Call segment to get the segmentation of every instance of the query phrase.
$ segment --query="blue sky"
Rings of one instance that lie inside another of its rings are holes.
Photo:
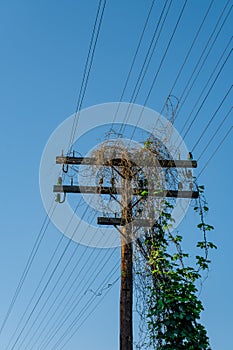
[[[0,325],[3,320],[45,216],[39,188],[39,169],[41,156],[47,141],[54,129],[75,111],[84,66],[98,3],[94,1],[54,1],[2,0],[0,14],[0,36],[1,50],[0,69],[1,83],[0,87],[1,101],[1,180],[2,184],[1,214],[0,276],[1,280]],[[233,143],[231,132],[219,150],[200,176],[199,183],[204,184],[210,209],[207,221],[215,227],[212,239],[219,249],[211,255],[212,261],[209,277],[205,282],[201,294],[205,309],[202,320],[208,331],[213,349],[231,350],[232,346],[232,270],[231,266],[232,248],[232,202],[232,165],[231,156]],[[122,91],[150,5],[152,1],[124,1],[120,0],[107,3],[87,90],[83,103],[83,108],[102,103],[119,101]],[[228,44],[231,36],[232,18],[231,13],[226,20],[186,101],[181,108],[175,124],[180,132],[202,90],[226,47],[226,51],[209,84],[199,101],[192,116],[199,110],[197,117],[185,139],[188,149],[192,148],[218,107],[231,85],[232,61],[228,59],[202,107],[201,103],[231,48]],[[207,9],[211,1],[189,0],[146,105],[160,112]],[[116,273],[104,282],[100,298],[109,282],[114,284],[98,308],[86,321],[64,349],[118,349],[119,321],[118,317],[119,283],[116,279],[120,272],[116,269]],[[71,243],[63,262],[56,272],[58,277],[74,250],[76,254],[60,281],[61,285],[82,255],[80,263],[75,272],[83,283],[76,295],[84,297],[80,302],[80,311],[87,296],[95,294],[95,290],[119,259],[119,250],[106,252],[79,246],[78,251],[75,243]],[[0,338],[1,350],[6,348],[62,234],[50,223],[28,276]],[[179,98],[198,60],[225,5],[226,10],[210,42],[210,46],[231,6],[231,2],[215,0],[172,94]],[[184,2],[174,0],[136,103],[143,105]],[[129,102],[142,63],[160,13],[165,1],[157,0],[123,100]],[[221,108],[194,151],[194,158],[198,159],[202,151],[231,107],[231,94],[229,94]],[[232,125],[232,113],[227,119],[198,163],[197,176]],[[190,210],[181,224],[181,230],[188,236],[194,234],[195,220]],[[20,343],[34,321],[33,315],[14,349],[26,349]],[[90,288],[88,283],[96,270],[105,261],[107,262]],[[68,241],[64,237],[54,257],[58,259]],[[53,289],[55,282],[47,290],[41,306]],[[58,284],[54,295],[63,298]],[[28,333],[28,342],[33,333]]]

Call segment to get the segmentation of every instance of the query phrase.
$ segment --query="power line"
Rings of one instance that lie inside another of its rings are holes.
[[[55,249],[47,265],[37,286],[34,291],[33,295],[31,297],[27,306],[18,323],[16,328],[9,341],[7,345],[6,350],[9,349],[11,343],[20,327],[20,326],[32,303],[40,287],[53,260],[59,247],[61,244],[64,237],[65,236],[61,236]]]
[[[36,321],[34,321],[26,335],[21,343],[20,348],[29,334],[45,307],[51,297],[55,291],[58,284],[69,265],[72,259],[77,252],[80,246],[81,245],[77,245],[75,249],[69,259],[58,278],[54,286],[53,287],[52,291],[46,299],[38,314],[37,313]],[[64,290],[63,289],[67,284],[78,265],[84,254],[87,250],[88,246],[86,246],[85,250],[80,258],[75,265],[75,266],[64,283],[60,289]],[[58,294],[49,310],[47,312],[41,323],[37,326],[36,331],[32,336],[30,341],[28,345],[24,348],[26,349],[30,343],[32,339],[38,331],[40,327],[48,313],[54,305],[60,294]],[[88,228],[88,226],[82,236],[83,238]],[[50,319],[51,321],[51,316]]]
[[[174,89],[179,79],[184,68],[196,42],[198,38],[202,28],[208,16],[210,10],[214,2],[214,0],[212,0],[209,5],[201,23],[198,28],[191,45],[188,51],[182,64],[174,82],[171,88],[168,96],[169,96],[173,93],[173,89]],[[161,114],[163,113],[166,103],[164,103],[163,107],[160,113]]]
[[[154,7],[155,0],[153,0],[151,5],[145,22],[143,28],[142,32],[140,36],[138,44],[134,55],[133,58],[128,74],[124,85],[123,90],[120,97],[120,102],[122,102],[123,98],[124,95],[130,79],[130,77],[132,73],[139,50],[141,46],[142,41],[151,15],[153,7]],[[111,129],[113,129],[113,125],[116,119],[118,112],[119,112],[120,104],[119,104],[116,112],[113,119]]]
[[[202,52],[192,72],[182,93],[180,99],[181,100],[183,99],[178,112],[176,116],[176,120],[177,119],[183,106],[185,103],[194,85],[210,54],[228,18],[232,9],[232,5],[226,15],[217,33],[214,38],[210,47],[205,57],[204,56],[205,53],[210,43],[212,38],[214,35],[223,16],[230,1],[231,0],[228,0],[221,13],[216,23]],[[184,126],[182,130],[180,131],[182,132],[187,124],[187,119]],[[198,71],[197,72],[198,67],[201,62],[201,65]],[[188,87],[191,81],[193,81],[192,82],[188,90]],[[201,61],[203,57],[204,57],[203,62],[202,60],[202,64]],[[194,75],[197,70],[196,74],[194,78]],[[184,98],[184,96],[186,92],[186,96]]]
[[[40,301],[48,287],[52,279],[62,260],[72,241],[72,239],[74,236],[77,228],[76,228],[73,233],[71,237],[67,243],[60,257],[51,273],[49,278],[48,279],[37,300],[28,317],[24,325],[11,348],[11,350],[13,350],[17,344],[21,336],[28,324],[38,305]],[[86,207],[86,209],[83,216],[84,216],[87,211],[88,207]]]
[[[186,137],[192,126],[200,112],[203,106],[211,92],[222,71],[226,64],[231,54],[232,50],[231,48],[231,50],[224,61],[217,74],[214,80],[209,89],[202,102],[195,115],[192,120],[183,137],[184,138]]]
[[[23,272],[14,294],[3,321],[0,330],[0,336],[4,329],[6,324],[13,309],[20,292],[22,288],[26,278],[29,272],[39,248],[47,230],[50,223],[49,219],[53,214],[56,207],[56,204],[53,210],[52,209],[54,202],[52,202],[52,204],[43,222],[40,230],[27,261],[26,265]]]
[[[51,257],[41,277],[39,282],[36,287],[32,296],[29,301],[25,310],[21,317],[13,334],[7,345],[6,350],[9,349],[10,345],[16,334],[21,324],[35,297],[45,277],[48,270],[51,265],[54,258],[64,238],[64,235],[62,235],[59,240]],[[67,230],[75,213],[80,205],[81,201],[82,200],[80,200],[75,209],[75,210],[72,215],[71,219],[68,223],[66,227],[65,231]]]
[[[146,105],[148,101],[155,84],[156,81],[159,73],[160,71],[169,49],[172,41],[177,30],[179,24],[184,12],[187,2],[187,0],[185,0],[185,1],[182,8],[178,18],[177,20],[171,36],[170,38],[167,46],[163,56],[161,60],[157,71],[155,75],[148,93],[146,98],[144,102],[144,105]]]
[[[80,116],[80,112],[85,95],[93,62],[94,57],[97,43],[99,36],[103,18],[106,4],[106,0],[103,1],[103,6],[102,4],[102,0],[100,0],[99,3],[97,11],[94,25],[89,46],[88,52],[84,69],[82,81],[78,98],[78,100],[75,114],[71,131],[71,135],[68,148],[68,152],[70,151],[70,147],[71,147],[74,141],[75,134],[77,129],[78,123]],[[102,9],[101,11],[101,7],[102,5]]]
[[[57,348],[65,338],[70,333],[84,313],[90,306],[97,297],[97,296],[93,294],[92,296],[82,309],[81,309],[79,313],[72,322],[67,328],[59,339],[56,343],[52,348],[51,350],[56,350]],[[105,286],[109,277],[110,273],[115,273],[118,269],[119,271],[119,261],[120,263],[119,259],[117,262],[111,270],[111,271],[104,279],[101,283],[97,290],[97,292],[98,292],[103,289],[103,286]],[[74,332],[72,335],[73,335],[76,333]]]
[[[90,316],[91,316],[98,306],[99,306],[106,296],[110,291],[115,284],[120,280],[120,275],[115,281],[111,283],[112,284],[105,289],[107,289],[105,293],[95,306],[93,307],[84,319],[78,326],[66,341],[61,347],[60,350],[64,348],[67,344],[73,337],[78,331]]]
[[[48,299],[47,297],[47,299],[44,304],[36,318],[37,320],[39,316],[43,310],[48,301],[48,300],[51,296],[51,293]],[[71,259],[74,255],[75,252],[73,252],[72,256],[66,265],[66,266],[63,270],[62,274],[63,276],[64,271],[68,266],[69,262],[70,264]],[[20,348],[21,346],[30,332],[32,328],[33,327],[31,327],[25,336],[22,342],[21,343]],[[78,204],[76,208],[74,213],[73,213],[72,217],[67,226],[66,231],[76,211],[79,206],[79,204]],[[58,283],[62,276],[61,275],[60,275],[57,282],[56,283],[56,287]],[[86,228],[86,230],[83,234],[82,236],[84,236],[86,231],[88,230]],[[76,252],[79,246],[77,246],[75,250]],[[63,286],[63,288],[66,283],[67,282],[65,282]],[[53,292],[55,289],[55,287],[53,287]],[[86,212],[82,215],[84,216],[86,213]],[[33,326],[35,322],[34,322],[32,326]],[[86,211],[88,208],[87,206]],[[70,274],[69,278],[71,276]],[[64,237],[63,235],[62,238]],[[80,201],[81,201],[80,199],[79,203]],[[76,229],[75,230],[76,232]]]
[[[201,98],[209,84],[215,73],[222,59],[227,51],[228,47],[229,47],[232,40],[232,38],[231,37],[221,55],[216,64],[209,77],[199,95],[191,111],[182,128],[181,132],[182,132],[190,119]],[[182,109],[182,106],[181,107]]]
[[[215,73],[226,52],[229,47],[232,40],[232,37],[231,37],[224,49],[214,68],[211,73],[203,88],[198,97],[187,119],[186,120],[184,125],[180,132],[181,134],[190,119],[196,107],[201,99],[201,98],[209,84],[211,80],[214,76]],[[177,151],[180,146],[180,143],[177,147]]]
[[[96,309],[101,303],[106,296],[110,291],[115,284],[120,280],[120,275],[115,281],[111,283],[111,285],[106,288],[105,287],[106,291],[105,293],[102,297],[98,302],[87,315],[77,328],[75,330],[66,341],[60,349],[60,350],[64,348],[70,340],[77,332],[82,326],[86,321],[93,313]]]
[[[170,46],[176,32],[179,24],[184,12],[185,8],[187,4],[187,0],[185,0],[177,20],[171,36],[168,43],[165,51],[161,60],[158,68],[156,73],[154,77],[148,93],[144,102],[144,108],[145,107],[149,99],[153,89],[158,76],[165,59]],[[134,135],[139,122],[140,122],[141,119],[144,111],[144,109],[143,107],[142,111],[139,116],[137,123],[134,128],[132,133],[131,138],[132,139]]]
[[[77,128],[77,125],[76,126]],[[74,131],[74,133],[75,133],[75,132]]]
[[[202,138],[206,132],[209,127],[216,116],[218,112],[221,108],[223,104],[228,96],[232,88],[232,85],[228,90],[224,97],[220,103],[218,107],[212,117],[209,121],[199,137],[193,147],[191,152],[193,152],[197,146],[200,142]]]
[[[200,160],[206,151],[209,146],[213,141],[218,132],[229,116],[232,110],[232,106],[219,125],[215,132],[211,137],[209,141],[201,153],[197,160],[198,161]]]
[[[50,333],[52,332],[55,327],[58,320],[64,319],[63,315],[66,310],[67,306],[73,298],[73,297],[77,295],[77,292],[85,278],[86,274],[85,267],[88,272],[88,269],[93,266],[93,262],[91,261],[92,255],[93,257],[94,250],[92,250],[85,260],[80,268],[80,271],[71,284],[66,292],[64,292],[64,295],[59,304],[55,309],[52,315],[50,315],[49,320],[45,324],[38,337],[33,344],[32,348],[33,350],[35,345],[41,338],[43,334],[43,342],[46,342],[46,338],[48,338]],[[77,268],[89,246],[86,246],[85,250],[82,255],[78,261],[75,265],[66,281],[61,289],[63,290],[64,285],[67,285],[70,277]],[[49,309],[46,313],[41,322],[37,328],[37,330],[40,328],[44,321],[55,304],[57,297],[56,297]],[[72,289],[75,285],[79,278],[81,279],[81,281],[71,295],[65,305],[63,304],[68,297]],[[48,331],[48,326],[51,322],[61,307],[63,305],[62,310],[56,318],[56,321],[52,325]],[[95,263],[100,255],[101,251],[100,249],[95,259]],[[47,329],[47,333],[45,334],[42,333]],[[36,333],[34,333],[31,339],[32,340]],[[61,294],[59,292],[58,296]],[[80,277],[83,276],[83,279]],[[88,266],[89,263],[89,267]]]
[[[210,157],[207,161],[205,165],[200,172],[197,177],[197,180],[204,171],[207,167],[210,162],[213,158],[217,152],[228,136],[232,130],[233,128],[233,126],[231,126],[223,138],[214,151]]]
[[[210,41],[215,32],[222,17],[226,9],[229,2],[230,1],[228,1],[223,10],[218,20],[216,25],[215,26],[214,30],[211,35],[211,36],[208,41],[205,47],[205,48],[202,53],[201,57],[199,59],[198,63],[195,68],[192,74],[192,77],[195,72],[202,57],[203,57],[204,53],[207,48]],[[213,46],[216,41],[216,40],[226,21],[230,13],[231,9],[231,7],[227,14],[216,36],[212,44],[210,49],[205,58],[205,62]],[[133,134],[132,134],[131,138],[132,138],[136,130],[136,128],[142,116],[143,112],[142,110],[142,114],[141,112],[137,125],[134,128]],[[147,102],[147,99],[144,104],[145,106]],[[204,63],[203,63],[201,68],[202,68]],[[200,71],[200,69],[198,73],[199,75]],[[187,88],[187,85],[186,86]],[[185,93],[185,90],[184,91]],[[190,90],[189,91],[190,93]]]
[[[103,17],[104,9],[105,9],[106,1],[104,1],[104,4],[100,18],[93,50],[91,55],[91,48],[93,43],[96,27],[101,5],[101,1],[100,0],[98,8],[93,31],[89,48],[86,62],[84,70],[83,79],[80,91],[79,100],[77,107],[76,114],[79,107],[83,100],[86,89],[89,76],[93,60],[96,45],[98,38]],[[6,315],[1,326],[0,331],[0,335],[4,328],[11,313],[17,298],[31,266],[43,238],[49,224],[47,224],[42,236],[43,227],[46,223],[44,222],[34,246],[30,255],[24,271],[21,278],[11,302]],[[77,125],[77,120],[74,122],[71,135],[71,140],[73,139]],[[90,64],[85,83],[85,78],[87,70],[87,66],[90,58]],[[82,99],[81,97],[81,93],[84,89]],[[47,220],[48,215],[47,215],[45,220]]]
[[[85,295],[85,292],[81,294],[76,292],[79,290],[76,288],[73,293],[71,297],[66,303],[66,304],[63,308],[62,312],[60,313],[58,318],[58,322],[54,323],[47,334],[47,339],[45,345],[43,341],[43,349],[44,349],[50,344],[53,339],[72,316],[77,309],[83,299]],[[107,264],[113,256],[116,251],[116,247],[113,251],[109,254],[108,255],[109,251],[106,251],[104,256],[101,261],[102,264],[101,264],[97,270],[93,275],[91,281],[90,279],[82,289],[86,291],[90,290],[90,289],[97,278],[103,270]],[[65,314],[64,312],[68,305],[70,305],[69,306]],[[77,295],[80,295],[80,296],[77,301]]]
[[[166,0],[166,1],[161,12],[160,16],[151,39],[150,44],[145,57],[140,71],[132,94],[131,95],[130,99],[130,103],[135,103],[136,100],[149,67],[152,59],[159,40],[161,34],[166,20],[172,4],[172,0],[169,1],[168,8],[167,5],[168,1],[169,0]],[[131,112],[130,109],[130,104],[127,109],[125,117],[122,125],[119,132],[123,132],[125,124],[127,123]],[[157,39],[156,37],[158,31],[158,34]],[[166,10],[165,16],[164,14],[165,10]],[[160,26],[161,20],[162,22],[161,26]]]

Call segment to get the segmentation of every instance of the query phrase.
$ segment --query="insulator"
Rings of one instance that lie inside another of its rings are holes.
[[[102,185],[103,183],[103,177],[100,177],[99,181],[99,185]]]
[[[61,187],[62,183],[62,178],[63,177],[59,176],[57,181],[57,185],[60,185]]]
[[[115,184],[115,178],[113,176],[110,181],[111,185],[114,186]]]
[[[73,186],[73,176],[71,179],[71,186]]]
[[[61,203],[60,202],[60,193],[57,193],[56,195],[55,202]]]
[[[188,159],[191,160],[193,159],[193,156],[191,152],[189,152],[188,155]]]
[[[191,170],[187,170],[187,176],[188,178],[192,178],[192,171]]]
[[[179,182],[178,185],[178,189],[181,190],[183,189],[183,185],[182,182]]]
[[[56,202],[60,203],[60,204],[65,202],[66,197],[66,193],[64,193],[63,201],[62,199],[61,201],[61,197],[60,193],[57,193],[55,200]]]
[[[192,192],[193,188],[193,183],[191,181],[189,184],[189,188]]]

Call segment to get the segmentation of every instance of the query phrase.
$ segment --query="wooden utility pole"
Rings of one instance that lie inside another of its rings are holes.
[[[138,220],[132,217],[132,195],[140,197],[143,191],[148,191],[148,188],[131,188],[130,182],[133,177],[132,167],[136,165],[126,159],[117,158],[105,161],[99,164],[97,159],[93,158],[69,157],[60,156],[56,158],[56,163],[65,166],[65,172],[68,172],[68,165],[94,165],[109,166],[116,170],[116,167],[120,167],[122,171],[116,171],[122,177],[122,184],[121,188],[101,186],[94,186],[55,185],[52,190],[56,193],[65,193],[108,194],[115,199],[114,195],[121,194],[122,218],[98,217],[98,224],[105,225],[112,225],[117,228],[121,235],[121,279],[120,302],[120,350],[133,350],[133,319],[132,315],[133,297],[133,235],[131,222],[133,221],[138,226],[142,227],[148,225],[148,220],[144,219]],[[167,197],[194,198],[198,198],[198,192],[186,190],[166,190],[148,195],[155,197]],[[167,168],[195,168],[198,162],[191,160],[165,160],[158,160],[160,167]],[[121,230],[117,227],[121,225]]]
[[[133,350],[133,321],[132,316],[133,294],[133,253],[132,242],[126,243],[125,237],[121,239],[121,279],[120,302],[120,350]],[[125,232],[126,235],[131,234],[131,232],[127,233]]]
[[[120,302],[120,350],[133,350],[133,325],[132,316],[133,294],[133,255],[132,238],[133,232],[132,232],[130,223],[132,222],[132,210],[130,206],[131,200],[131,195],[130,190],[129,183],[132,177],[132,171],[131,166],[123,165],[122,170],[122,219],[126,222],[122,229],[121,242],[121,279]]]

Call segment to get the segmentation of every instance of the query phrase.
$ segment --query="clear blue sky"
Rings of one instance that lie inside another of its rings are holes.
[[[98,3],[97,1],[52,0],[30,1],[2,0],[0,7],[0,43],[1,47],[0,68],[1,83],[0,87],[1,143],[1,233],[0,256],[0,325],[4,318],[46,213],[40,196],[39,181],[39,169],[41,156],[46,142],[55,128],[75,111],[80,84]],[[213,350],[232,350],[232,244],[232,154],[232,131],[219,150],[200,176],[199,183],[205,185],[210,210],[207,221],[215,227],[212,239],[219,249],[211,255],[212,263],[208,279],[204,283],[201,295],[205,308],[202,319],[208,331]],[[150,6],[151,1],[114,0],[107,3],[89,82],[82,107],[108,102],[119,101],[127,74]],[[160,111],[194,38],[210,2],[206,0],[188,0],[187,4],[147,104],[152,109]],[[99,307],[82,326],[64,349],[91,349],[114,350],[118,348],[119,320],[118,314],[119,286],[116,282]],[[0,348],[5,350],[62,234],[51,224],[48,228],[33,265],[0,338]],[[80,277],[78,295],[83,297],[76,314],[81,310],[86,298],[91,295],[119,259],[119,252],[92,250],[79,247],[70,266],[62,277],[61,286],[77,261],[82,256],[82,260],[76,269],[75,276]],[[232,13],[223,25],[203,68],[179,114],[175,126],[180,131],[228,43],[232,34]],[[212,32],[225,5],[226,9],[208,46],[210,47],[230,8],[231,1],[215,0],[204,25],[173,91],[173,95],[179,98]],[[229,57],[185,139],[188,148],[192,149],[208,122],[212,117],[231,85],[232,61]],[[155,75],[184,2],[180,0],[174,0],[136,103],[143,104]],[[166,1],[158,0],[155,4],[149,24],[123,101],[129,101],[142,63],[160,13]],[[198,159],[202,151],[231,107],[232,92],[224,102],[221,108],[194,151],[194,158]],[[233,123],[231,113],[199,161],[196,176],[200,172]],[[30,348],[37,349],[32,337],[36,327],[32,328],[24,344],[20,345],[34,321],[35,312],[14,349],[23,349],[31,338]],[[195,234],[193,214],[189,210],[180,228],[187,236]],[[231,48],[230,43],[208,86],[197,104],[193,117],[200,106]],[[95,282],[88,288],[88,282],[98,267],[109,255],[109,260]],[[62,263],[56,272],[58,277],[77,245],[72,243]],[[62,298],[66,290],[60,290],[58,285],[55,289],[54,297]],[[57,260],[68,241],[65,237],[56,254]],[[49,286],[41,302],[41,306],[53,289],[55,282]],[[120,275],[117,269],[115,274],[103,285],[103,289]],[[81,266],[84,261],[87,268]],[[86,312],[80,322],[86,317]],[[185,130],[180,134],[184,136]]]

